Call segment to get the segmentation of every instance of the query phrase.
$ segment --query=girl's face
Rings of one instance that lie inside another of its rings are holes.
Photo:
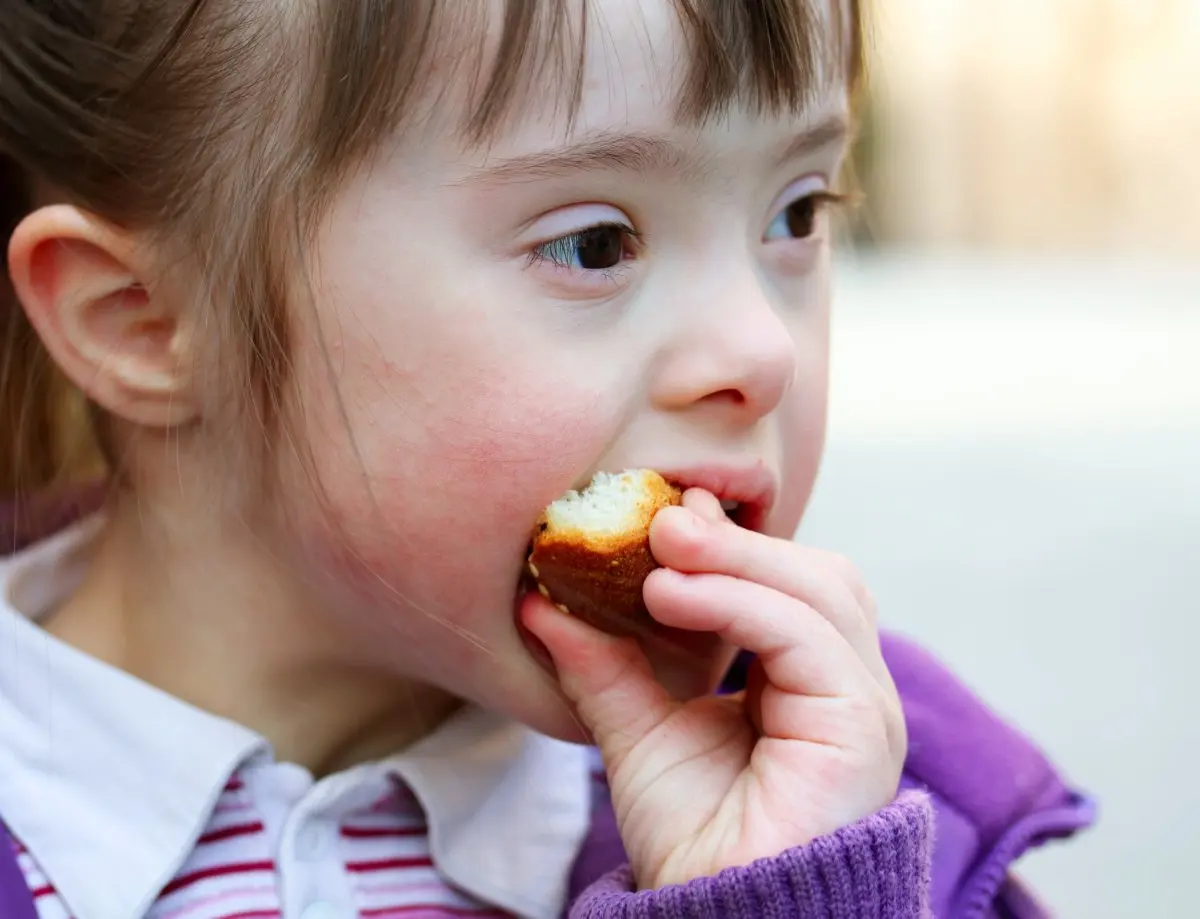
[[[576,736],[572,720],[516,623],[515,608],[530,531],[544,506],[597,471],[651,466],[695,485],[766,475],[777,490],[760,528],[785,539],[794,532],[813,486],[825,431],[829,318],[829,228],[823,208],[844,155],[848,103],[842,74],[827,74],[806,112],[766,117],[739,108],[696,128],[674,119],[676,80],[688,61],[669,1],[614,0],[598,4],[602,27],[591,28],[581,106],[569,131],[554,98],[533,107],[482,151],[470,151],[435,124],[374,163],[343,191],[322,227],[312,264],[312,309],[298,310],[295,352],[300,432],[311,448],[321,507],[296,468],[283,479],[295,486],[294,551],[333,588],[337,612],[388,666],[561,736]],[[683,696],[708,691],[732,652],[713,648],[686,664],[652,651],[663,678]]]

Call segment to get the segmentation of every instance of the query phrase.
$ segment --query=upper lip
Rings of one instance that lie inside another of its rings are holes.
[[[775,503],[779,487],[776,475],[761,460],[743,461],[737,462],[717,462],[684,467],[654,467],[664,478],[682,488],[699,488],[709,492],[720,501],[735,502],[739,505],[738,522],[748,528],[757,529]]]

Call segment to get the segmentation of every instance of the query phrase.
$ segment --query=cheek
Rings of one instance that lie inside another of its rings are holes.
[[[817,324],[796,337],[798,352],[798,367],[796,381],[781,409],[781,437],[784,462],[784,488],[772,528],[773,534],[789,537],[793,535],[809,502],[818,473],[826,439],[828,411],[829,379],[828,322],[823,315]]]
[[[617,422],[598,411],[598,392],[580,386],[578,372],[569,374],[532,354],[458,338],[452,346],[386,359],[373,347],[356,348],[357,362],[348,354],[335,391],[327,386],[320,400],[309,400],[305,410],[317,427],[327,427],[341,411],[344,435],[321,437],[315,461],[330,524],[322,554],[334,568],[337,580],[378,599],[388,593],[457,620],[491,601],[518,575],[528,534],[542,508],[574,483],[603,450]]]

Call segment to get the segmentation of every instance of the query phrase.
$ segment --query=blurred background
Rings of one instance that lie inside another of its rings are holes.
[[[1099,828],[1069,845],[1043,849],[1024,858],[1020,870],[1065,918],[1200,916],[1193,883],[1200,857],[1200,587],[1200,0],[906,0],[873,4],[871,79],[858,172],[867,197],[839,267],[830,443],[827,463],[801,538],[846,552],[864,568],[887,624],[930,645],[1005,715],[1025,728],[1077,783],[1100,796]]]

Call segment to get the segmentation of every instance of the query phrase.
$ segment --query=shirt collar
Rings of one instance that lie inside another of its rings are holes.
[[[100,525],[93,517],[0,564],[0,817],[28,848],[78,919],[132,919],[143,915],[192,850],[229,776],[245,761],[271,755],[265,739],[241,726],[196,708],[67,645],[33,623],[71,589],[82,569],[81,551]],[[589,758],[586,748],[553,740],[512,721],[469,706],[412,748],[379,764],[411,786],[426,810],[434,861],[450,881],[485,901],[530,919],[554,919],[563,911],[571,867],[590,823]]]
[[[451,882],[482,900],[528,919],[556,919],[564,913],[571,869],[589,827],[591,814],[590,781],[591,759],[587,748],[551,739],[520,724],[477,707],[468,707],[424,740],[387,764],[415,792],[428,816],[433,861]]]
[[[98,519],[74,526],[0,566],[3,601],[0,605],[0,816],[32,853],[78,919],[112,919],[143,916],[157,893],[174,875],[202,829],[226,780],[240,763],[266,747],[258,736],[234,723],[203,712],[61,642],[31,622],[51,608],[80,577],[84,544],[97,532]]]

